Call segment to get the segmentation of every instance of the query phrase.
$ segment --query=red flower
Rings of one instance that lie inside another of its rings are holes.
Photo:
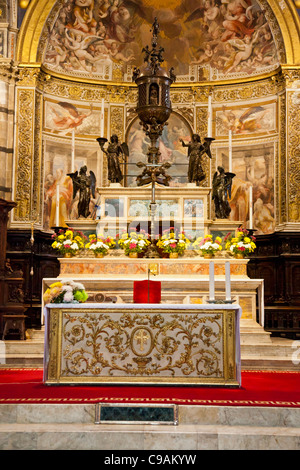
[[[129,248],[130,249],[135,249],[137,245],[135,244],[137,243],[130,243]]]

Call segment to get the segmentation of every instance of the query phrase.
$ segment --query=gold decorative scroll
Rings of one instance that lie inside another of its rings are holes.
[[[234,310],[173,309],[171,305],[169,310],[157,309],[134,309],[130,310],[120,308],[96,309],[51,309],[50,314],[49,345],[49,357],[47,367],[46,383],[91,383],[95,382],[110,383],[136,383],[223,384],[237,384],[236,369],[236,327]]]

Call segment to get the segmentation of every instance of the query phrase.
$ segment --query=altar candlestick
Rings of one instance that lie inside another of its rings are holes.
[[[227,261],[225,263],[225,280],[226,296],[226,300],[229,301],[231,300],[231,290],[230,273],[230,263],[231,262]]]
[[[249,229],[253,230],[253,189],[252,184],[249,188]]]
[[[209,95],[208,100],[208,128],[207,135],[208,137],[212,137],[212,99],[211,95]]]
[[[214,275],[214,262],[212,261],[210,261],[209,266],[209,300],[211,301],[215,300],[215,287],[214,282],[215,284]]]
[[[75,129],[73,129],[72,134],[72,145],[71,162],[71,172],[73,173],[75,170]]]
[[[229,130],[229,172],[232,172],[232,130]]]
[[[100,122],[100,137],[104,137],[104,99],[102,99],[101,109]]]
[[[59,185],[57,183],[56,192],[56,226],[59,227],[59,197],[60,199],[59,191],[60,193],[59,189]]]

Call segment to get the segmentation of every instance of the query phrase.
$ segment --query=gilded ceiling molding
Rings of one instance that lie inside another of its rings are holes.
[[[30,4],[27,10],[21,27],[18,39],[16,57],[19,62],[25,64],[37,63],[37,53],[41,34],[48,16],[55,4],[57,0],[31,0]]]
[[[279,25],[284,42],[286,53],[286,63],[290,65],[296,65],[300,64],[300,50],[299,46],[300,32],[300,19],[293,1],[291,0],[268,0],[268,3],[273,11]]]

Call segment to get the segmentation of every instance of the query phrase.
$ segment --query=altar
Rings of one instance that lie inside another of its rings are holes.
[[[94,303],[104,302],[107,297],[118,303],[133,303],[133,281],[149,279],[161,281],[161,304],[207,304],[209,300],[209,266],[213,261],[214,269],[214,285],[216,302],[225,300],[225,265],[228,261],[230,265],[230,282],[232,303],[239,304],[242,310],[242,319],[249,319],[259,322],[260,326],[264,326],[264,284],[263,279],[250,279],[247,274],[247,264],[250,259],[237,259],[225,257],[217,257],[211,260],[198,256],[184,256],[174,260],[166,258],[153,259],[149,258],[132,259],[120,254],[101,258],[89,257],[59,258],[60,266],[60,275],[56,278],[43,278],[43,293],[53,283],[58,280],[73,279],[84,284],[89,297],[88,301]]]
[[[241,309],[239,305],[226,304],[222,305],[208,304],[196,305],[160,304],[87,304],[48,304],[45,308],[45,332],[44,383],[48,385],[70,384],[74,385],[91,384],[170,385],[199,385],[240,387],[241,383],[241,366],[239,336]]]

